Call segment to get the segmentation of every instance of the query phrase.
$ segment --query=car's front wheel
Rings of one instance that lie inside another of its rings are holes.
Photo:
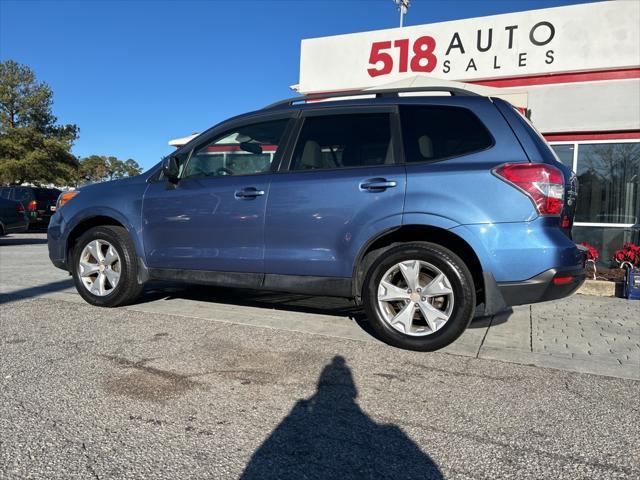
[[[380,256],[369,269],[363,289],[364,305],[373,328],[386,343],[402,348],[421,351],[432,351],[448,345],[460,336],[471,321],[475,308],[475,289],[471,273],[463,261],[451,251],[439,245],[423,242],[395,246]]]
[[[86,232],[78,239],[72,253],[72,273],[76,287],[80,295],[89,303],[93,305],[107,307],[114,307],[127,304],[134,300],[140,293],[143,287],[137,280],[137,258],[133,244],[125,228],[115,226],[99,226],[91,229]]]

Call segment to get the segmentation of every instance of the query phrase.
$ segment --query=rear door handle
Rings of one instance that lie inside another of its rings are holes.
[[[263,196],[266,192],[263,190],[259,190],[254,187],[249,187],[235,192],[235,197],[238,199],[250,199],[255,198],[259,196]]]
[[[397,181],[389,181],[383,178],[376,178],[370,179],[365,181],[360,184],[360,188],[363,190],[372,191],[380,191],[385,190],[388,188],[392,188],[397,186]]]

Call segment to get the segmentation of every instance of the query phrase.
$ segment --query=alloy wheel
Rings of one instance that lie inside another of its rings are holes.
[[[430,263],[419,260],[407,260],[396,264],[386,271],[379,282],[377,292],[378,307],[384,321],[393,328],[401,333],[412,336],[424,336],[432,334],[441,329],[451,317],[454,305],[454,294],[449,279],[442,271]]]
[[[92,294],[98,296],[105,296],[110,294],[117,286],[120,280],[121,272],[121,262],[120,257],[116,249],[107,241],[100,239],[95,239],[88,243],[82,251],[79,259],[78,272],[81,280],[86,289]]]

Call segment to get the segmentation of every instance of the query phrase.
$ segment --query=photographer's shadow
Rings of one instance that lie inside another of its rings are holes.
[[[342,357],[337,356],[323,370],[318,381],[316,393],[310,399],[298,401],[286,418],[280,423],[254,454],[240,478],[246,480],[269,479],[365,479],[369,478],[444,479],[436,464],[396,425],[376,423],[363,412],[355,401],[358,393],[349,368]]]

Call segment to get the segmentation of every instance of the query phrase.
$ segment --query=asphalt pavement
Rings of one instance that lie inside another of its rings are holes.
[[[640,474],[640,383],[633,376],[638,335],[634,305],[588,297],[573,300],[585,304],[575,326],[566,304],[553,304],[536,314],[535,307],[516,311],[506,318],[478,319],[456,348],[428,354],[398,350],[371,338],[360,312],[342,300],[163,285],[151,286],[137,306],[115,309],[98,309],[79,301],[64,273],[49,266],[42,234],[0,238],[0,478],[95,479],[128,478],[296,479],[351,478],[492,478],[638,478]],[[507,343],[509,323],[515,318],[515,325],[530,324]],[[585,369],[601,369],[605,376],[579,372]],[[524,364],[551,362],[554,369]],[[596,334],[604,339],[595,345],[589,340]],[[578,356],[581,348],[592,361]],[[622,369],[614,370],[613,358]]]

